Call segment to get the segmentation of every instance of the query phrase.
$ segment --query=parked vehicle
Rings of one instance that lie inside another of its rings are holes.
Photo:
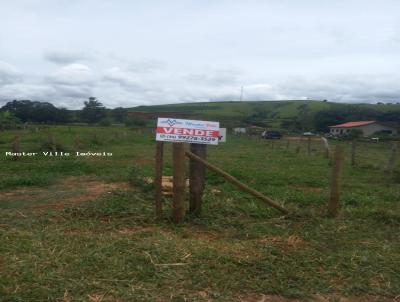
[[[315,136],[315,134],[311,132],[305,132],[304,131],[303,136]]]
[[[280,132],[276,131],[264,131],[262,134],[262,138],[267,139],[280,139],[282,138],[282,134]]]

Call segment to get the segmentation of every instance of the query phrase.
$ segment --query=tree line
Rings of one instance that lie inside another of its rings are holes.
[[[142,126],[146,125],[146,121],[142,119],[130,117],[127,109],[120,107],[113,109],[107,109],[96,97],[90,97],[88,100],[83,102],[83,108],[80,110],[69,110],[65,108],[59,108],[48,102],[43,102],[27,100],[14,100],[7,103],[0,109],[0,128],[14,128],[17,124],[26,123],[58,124],[79,123],[97,124],[103,126],[108,126],[114,123],[125,124],[128,126]],[[367,120],[373,120],[400,125],[400,110],[391,110],[384,112],[368,107],[358,105],[332,106],[332,108],[315,111],[306,104],[300,104],[297,108],[297,113],[295,117],[290,119],[281,120],[279,128],[289,131],[297,132],[304,131],[310,131],[325,132],[329,131],[329,126],[350,121]],[[270,122],[273,121],[275,125],[279,118],[275,112],[270,112],[265,109],[260,107],[252,114],[244,116],[241,120],[233,119],[227,116],[221,116],[217,119],[226,127],[233,127],[251,125],[256,125],[261,127],[270,128]]]
[[[59,108],[48,102],[44,102],[27,100],[14,100],[6,103],[0,110],[0,128],[13,128],[17,125],[23,123],[57,124],[78,123],[99,124],[107,127],[113,123],[124,123],[130,126],[143,125],[144,121],[138,119],[134,119],[128,116],[127,109],[120,107],[113,109],[108,109],[98,100],[94,97],[90,97],[87,101],[84,101],[82,110],[69,110],[65,108]]]

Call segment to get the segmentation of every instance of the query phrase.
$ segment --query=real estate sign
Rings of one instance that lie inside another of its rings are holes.
[[[183,142],[190,143],[205,144],[218,145],[219,129],[219,122],[206,121],[190,120],[179,119],[169,118],[158,118],[157,124],[156,137],[156,141]]]
[[[219,136],[219,142],[226,142],[226,128],[220,128],[219,131],[220,131]]]

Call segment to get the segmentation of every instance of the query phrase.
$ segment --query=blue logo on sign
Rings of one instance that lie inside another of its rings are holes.
[[[175,119],[173,120],[168,119],[166,122],[171,126],[174,126],[177,122]]]

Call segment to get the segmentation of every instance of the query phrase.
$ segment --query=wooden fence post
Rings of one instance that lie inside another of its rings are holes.
[[[76,149],[80,149],[82,144],[81,143],[80,137],[78,133],[77,135],[76,133],[75,140],[74,144]]]
[[[190,187],[189,191],[190,193],[190,200],[189,211],[196,215],[200,215],[202,206],[202,201],[203,193],[205,186],[205,179],[206,169],[205,165],[197,161],[190,159],[190,181],[189,183]],[[206,158],[207,145],[203,144],[190,144],[190,151],[194,154],[198,156],[203,159],[207,159]]]
[[[185,212],[184,198],[186,181],[185,176],[185,145],[182,143],[173,143],[173,204],[173,220],[176,224],[183,220]]]
[[[357,142],[353,141],[351,143],[351,166],[355,166],[356,160],[356,143]]]
[[[391,148],[391,152],[389,158],[385,171],[390,173],[394,170],[397,158],[397,151],[398,145],[397,143],[393,143]]]
[[[325,152],[325,158],[330,159],[331,159],[331,149],[328,141],[325,137],[321,137],[322,142],[323,141]]]
[[[15,153],[20,153],[20,138],[19,136],[15,136],[12,144],[12,152]],[[12,160],[18,160],[19,158],[19,156],[13,156]]]
[[[55,152],[57,151],[57,148],[55,143],[53,134],[49,133],[48,136],[48,140],[50,144],[52,151]]]
[[[311,153],[311,137],[308,137],[307,140],[307,152],[309,156]]]
[[[331,184],[330,199],[328,205],[328,217],[336,217],[340,206],[339,202],[340,196],[340,179],[342,166],[343,154],[343,147],[338,144],[335,148],[333,162],[332,175]]]
[[[164,142],[160,141],[157,141],[156,144],[155,168],[155,176],[154,180],[155,190],[155,213],[157,218],[161,218],[162,214],[162,186],[163,164],[163,156]]]

